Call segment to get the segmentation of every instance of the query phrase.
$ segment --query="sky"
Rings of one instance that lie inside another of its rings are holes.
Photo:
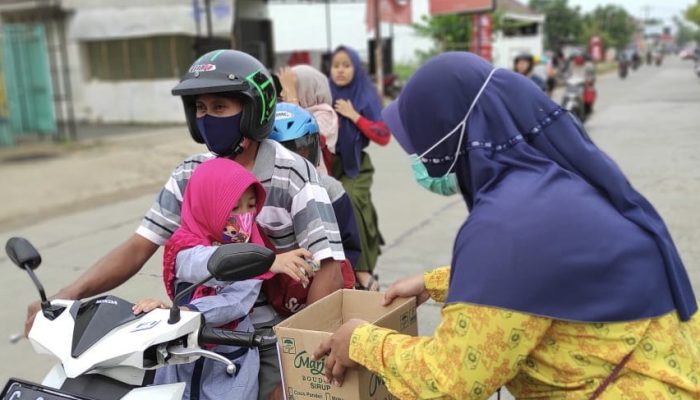
[[[569,5],[579,5],[583,11],[589,11],[593,9],[598,5],[615,4],[625,7],[628,12],[634,16],[642,19],[646,13],[645,7],[648,6],[648,16],[651,18],[659,18],[664,20],[669,26],[672,22],[672,16],[680,14],[689,6],[695,3],[695,0],[599,0],[568,0]]]

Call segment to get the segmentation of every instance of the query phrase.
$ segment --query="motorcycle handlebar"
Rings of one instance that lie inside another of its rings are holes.
[[[199,344],[210,344],[225,345],[243,347],[260,347],[274,343],[274,342],[252,332],[248,332],[236,331],[219,328],[214,328],[205,326],[201,330],[199,336]]]

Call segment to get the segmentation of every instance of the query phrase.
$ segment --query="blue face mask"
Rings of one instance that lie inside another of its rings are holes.
[[[240,121],[242,113],[228,117],[215,117],[208,115],[198,118],[196,122],[197,127],[205,142],[209,150],[220,156],[226,156],[232,154],[239,146],[243,138],[240,128]]]
[[[451,196],[459,191],[457,179],[455,173],[449,173],[441,177],[436,178],[429,175],[424,164],[414,155],[411,158],[411,165],[415,179],[420,185],[431,192],[445,196]]]

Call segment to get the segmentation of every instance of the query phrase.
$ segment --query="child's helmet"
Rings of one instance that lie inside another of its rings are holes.
[[[197,127],[196,120],[196,109],[195,96],[202,94],[219,94],[235,95],[240,98],[242,105],[242,112],[240,124],[240,130],[243,136],[258,141],[265,139],[270,133],[274,120],[274,113],[276,102],[276,90],[271,76],[266,67],[254,57],[240,51],[223,49],[210,52],[202,56],[193,63],[178,85],[172,89],[172,95],[181,96],[184,105],[188,126],[193,139],[197,142],[204,144],[204,140]]]
[[[321,159],[320,150],[320,138],[319,127],[312,114],[304,109],[296,105],[288,103],[278,103],[276,110],[275,121],[269,138],[278,142],[290,150],[304,157],[315,166],[318,166]]]

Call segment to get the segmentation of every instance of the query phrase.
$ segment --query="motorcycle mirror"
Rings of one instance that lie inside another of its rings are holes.
[[[232,243],[219,246],[214,252],[210,258],[207,265],[208,270],[215,279],[222,281],[240,281],[250,279],[262,274],[268,271],[276,258],[274,252],[264,247],[255,244],[247,243]]]
[[[27,239],[19,237],[11,237],[6,243],[6,253],[15,265],[22,269],[29,268],[33,270],[37,268],[42,262],[41,256],[31,243]]]
[[[40,294],[42,311],[47,318],[55,318],[57,315],[57,309],[54,309],[48,301],[43,286],[36,275],[33,271],[40,265],[42,260],[40,255],[36,249],[27,239],[19,237],[12,237],[6,243],[6,252],[9,258],[20,268],[25,270],[30,276]]]

